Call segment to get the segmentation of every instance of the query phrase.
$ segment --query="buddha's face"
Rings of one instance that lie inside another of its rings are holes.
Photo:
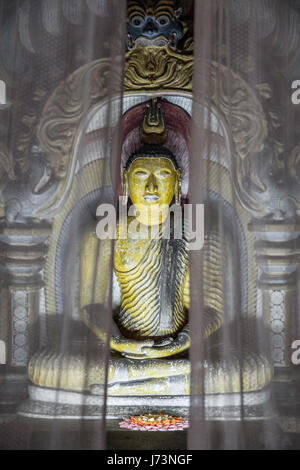
[[[124,174],[130,198],[134,206],[142,212],[147,212],[151,211],[154,213],[158,211],[163,211],[169,207],[173,199],[176,188],[179,182],[180,174],[180,170],[175,170],[173,163],[168,159],[163,157],[143,158],[142,157],[135,160],[130,167],[128,171],[124,170]]]
[[[129,194],[132,202],[136,207],[145,206],[147,207],[155,205],[170,205],[174,196],[175,188],[178,177],[178,174],[174,167],[172,162],[166,158],[157,158],[139,158],[133,162],[128,172],[128,182]]]

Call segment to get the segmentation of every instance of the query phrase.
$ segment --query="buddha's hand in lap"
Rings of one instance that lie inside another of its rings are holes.
[[[151,348],[154,344],[154,340],[133,340],[122,337],[112,337],[112,349],[113,349],[121,353],[123,357],[132,358],[138,358],[142,359],[147,357],[144,352],[145,349]]]
[[[136,356],[132,354],[125,356],[127,357],[139,359],[151,359],[168,357],[173,356],[188,349],[190,346],[190,336],[186,333],[179,333],[179,335],[174,339],[170,337],[165,339],[150,346],[143,345],[141,349],[143,355],[139,356]]]

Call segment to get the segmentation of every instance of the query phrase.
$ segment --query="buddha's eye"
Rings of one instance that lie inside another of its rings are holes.
[[[167,26],[170,22],[170,18],[166,15],[161,15],[157,18],[157,22],[162,26]]]
[[[171,172],[170,174],[170,171],[166,170],[160,170],[157,174],[158,177],[161,178],[165,178],[169,176],[170,176]]]
[[[146,171],[142,170],[137,170],[134,174],[134,176],[140,177],[144,178],[142,177],[147,177],[148,173]]]
[[[135,26],[141,26],[144,21],[143,17],[139,15],[136,15],[132,18],[131,23]]]

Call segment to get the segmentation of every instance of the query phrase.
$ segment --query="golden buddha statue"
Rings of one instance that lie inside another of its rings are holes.
[[[124,222],[120,219],[117,226],[114,253],[114,316],[110,342],[111,352],[108,374],[108,396],[147,396],[188,395],[190,391],[190,363],[187,357],[190,341],[188,317],[189,305],[189,254],[187,241],[184,235],[178,239],[171,235],[168,240],[162,236],[172,202],[180,209],[181,170],[174,155],[162,145],[166,141],[167,131],[162,110],[156,100],[146,106],[140,134],[143,145],[139,150],[129,157],[123,170],[123,187],[125,203],[130,200],[136,212],[126,220],[124,237]],[[110,281],[111,240],[98,240],[95,229],[86,231],[81,242],[81,276],[80,295],[81,319],[91,329],[101,342],[106,342],[106,333],[101,316],[101,307],[105,304]],[[92,391],[103,383],[104,371],[97,361],[97,356],[90,359],[87,367],[85,356],[64,357],[58,354],[48,355],[48,361],[45,353],[45,361],[33,357],[29,365],[29,376],[34,385],[73,391]],[[205,364],[206,371],[205,384],[206,393],[230,393],[262,389],[271,379],[271,370],[267,362],[261,357],[253,355],[241,372],[238,357],[226,367],[217,362]],[[223,320],[223,304],[221,245],[217,231],[212,230],[205,236],[204,253],[204,286],[205,338],[209,337],[221,327]]]

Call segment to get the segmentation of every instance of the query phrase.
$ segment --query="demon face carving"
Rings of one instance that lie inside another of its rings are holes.
[[[129,0],[128,5],[127,40],[127,49],[129,50],[136,46],[144,47],[151,46],[163,47],[166,46],[176,49],[179,41],[187,31],[186,24],[180,19],[183,13],[183,8],[177,0]]]

